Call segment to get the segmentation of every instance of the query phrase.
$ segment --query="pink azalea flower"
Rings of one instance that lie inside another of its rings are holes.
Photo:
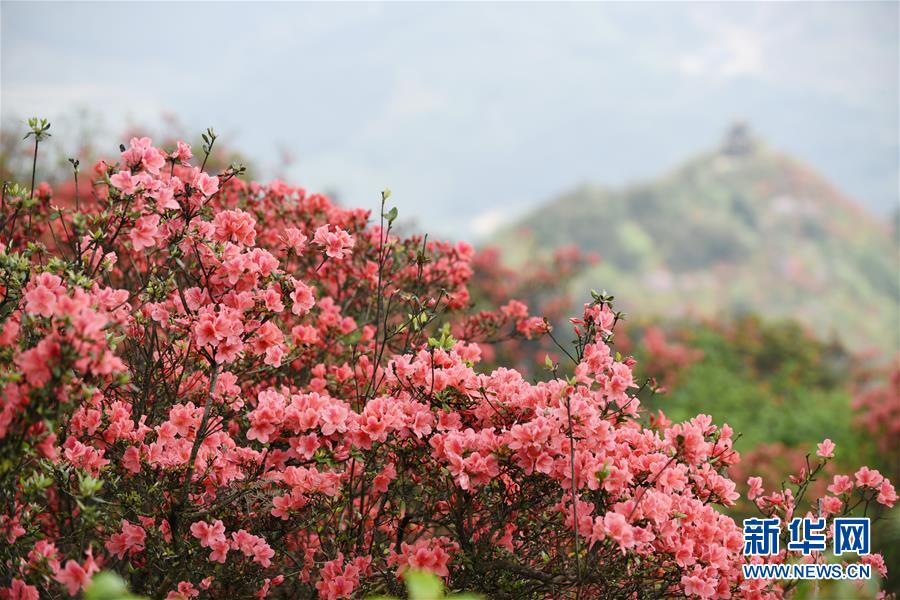
[[[139,447],[131,446],[123,453],[122,462],[123,466],[130,472],[134,474],[140,473],[141,469],[141,460]]]
[[[36,587],[26,584],[22,579],[13,578],[8,588],[0,588],[0,596],[13,600],[39,600],[39,594]]]
[[[219,188],[219,181],[217,177],[211,176],[203,172],[199,172],[192,185],[201,192],[204,196],[209,197],[215,194]]]
[[[293,302],[292,312],[297,315],[302,315],[308,313],[315,304],[315,298],[311,287],[300,281],[296,280],[294,290],[290,295]]]
[[[156,239],[158,235],[158,229],[160,218],[158,214],[141,216],[136,222],[129,235],[133,246],[134,250],[139,251],[156,245]]]
[[[199,596],[200,592],[196,588],[191,582],[183,581],[178,583],[177,590],[170,591],[166,596],[166,600],[188,600],[191,598]]]
[[[855,473],[856,484],[861,487],[878,488],[884,479],[878,470],[874,470],[864,466]]]
[[[747,493],[747,498],[752,501],[763,494],[762,477],[750,477],[747,482],[749,486],[749,489]]]
[[[834,455],[835,444],[831,440],[826,438],[825,440],[817,445],[817,455],[822,458],[832,458]]]
[[[170,157],[178,162],[185,163],[189,161],[193,157],[191,146],[179,140],[177,143],[176,150],[171,153]]]
[[[126,194],[131,194],[135,193],[137,181],[132,176],[130,171],[121,170],[110,177],[110,183],[116,188]]]
[[[603,532],[617,542],[620,548],[624,552],[636,544],[633,527],[630,525],[622,514],[615,512],[608,512],[603,518],[602,522],[603,524],[602,528]]]
[[[54,580],[66,587],[67,591],[70,596],[75,596],[80,589],[84,589],[90,581],[92,575],[100,569],[89,552],[87,560],[82,565],[73,560],[68,560],[62,568],[57,570],[54,576]]]
[[[209,558],[210,561],[224,564],[225,562],[230,548],[228,542],[224,538],[215,540],[209,545],[211,552]]]
[[[44,286],[40,285],[25,293],[26,309],[29,313],[36,314],[46,317],[51,317],[56,307],[56,295]]]
[[[350,254],[351,249],[354,247],[355,241],[347,232],[339,228],[332,229],[328,225],[324,225],[316,229],[314,237],[314,241],[325,248],[326,255],[332,258],[339,260]]]
[[[689,597],[707,598],[711,598],[715,597],[716,593],[715,587],[708,581],[700,576],[694,575],[690,576],[686,575],[681,578],[681,584],[684,589],[685,595]]]
[[[884,479],[880,484],[878,497],[876,497],[876,501],[881,504],[888,507],[893,507],[897,500],[898,496],[892,484],[888,479]]]
[[[190,530],[193,536],[199,540],[202,547],[211,547],[216,541],[225,541],[225,528],[222,520],[216,520],[213,525],[209,525],[206,521],[197,521],[191,525]]]
[[[832,483],[826,488],[831,494],[840,495],[847,493],[852,490],[853,484],[850,477],[843,475],[835,475]]]
[[[307,238],[300,230],[295,227],[287,227],[282,234],[282,240],[285,247],[293,250],[299,254],[305,247],[307,242]]]

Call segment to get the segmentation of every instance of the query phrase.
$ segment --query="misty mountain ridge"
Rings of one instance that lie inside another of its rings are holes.
[[[655,180],[617,190],[585,184],[546,203],[493,237],[513,265],[558,247],[571,245],[599,255],[602,261],[576,282],[577,289],[604,288],[617,296],[620,308],[644,317],[722,317],[751,312],[774,318],[796,317],[823,339],[838,338],[854,349],[874,348],[892,354],[900,348],[897,228],[872,215],[805,163],[778,151],[753,136],[746,124],[732,126],[719,148],[701,154]]]

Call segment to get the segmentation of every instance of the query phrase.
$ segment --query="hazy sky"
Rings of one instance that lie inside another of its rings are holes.
[[[898,206],[899,114],[898,3],[435,4],[133,3],[0,3],[2,25],[0,79],[3,124],[35,113],[59,120],[52,143],[78,143],[59,118],[82,106],[101,116],[108,135],[122,130],[125,123],[155,124],[166,110],[196,132],[210,125],[262,165],[275,165],[283,147],[296,158],[287,174],[292,183],[338,191],[345,204],[374,207],[380,189],[390,185],[403,214],[431,231],[470,238],[583,181],[617,185],[656,175],[716,142],[732,119],[744,118],[772,144],[809,161],[850,194],[882,214]]]

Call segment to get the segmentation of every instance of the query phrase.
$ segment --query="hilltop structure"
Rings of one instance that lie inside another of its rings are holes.
[[[513,265],[562,246],[573,245],[602,257],[599,265],[573,283],[573,289],[606,289],[622,300],[626,311],[670,317],[719,317],[753,312],[801,320],[820,338],[839,337],[858,349],[876,347],[887,357],[898,351],[898,246],[890,227],[840,192],[812,167],[772,148],[753,135],[747,123],[737,123],[729,129],[720,147],[692,158],[673,171],[654,180],[620,190],[586,185],[555,198],[494,238]]]
[[[750,130],[749,124],[743,121],[736,121],[728,130],[723,140],[721,147],[721,153],[730,156],[747,156],[753,154],[757,147],[756,141]]]

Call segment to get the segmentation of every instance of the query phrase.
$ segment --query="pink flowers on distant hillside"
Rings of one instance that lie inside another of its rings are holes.
[[[739,462],[732,429],[702,414],[680,424],[643,415],[633,359],[615,352],[616,313],[609,298],[595,293],[562,336],[570,345],[559,344],[548,319],[529,313],[527,302],[506,298],[473,311],[470,291],[473,251],[469,245],[395,235],[392,212],[339,208],[323,196],[278,182],[269,186],[241,181],[237,167],[214,176],[195,165],[189,145],[160,150],[147,138],[133,138],[116,161],[99,164],[94,188],[58,210],[23,193],[5,198],[0,214],[0,428],[0,521],[3,598],[74,597],[100,568],[118,571],[138,593],[171,598],[264,596],[337,599],[401,591],[400,577],[408,568],[431,570],[453,586],[499,597],[639,598],[645,597],[778,598],[791,588],[779,581],[743,581],[741,529],[721,508],[733,506],[744,489],[729,478],[728,469]],[[783,488],[765,490],[761,478],[751,477],[747,496],[763,514],[784,520],[808,510],[829,519],[847,514],[861,502],[892,507],[898,498],[890,481],[868,467],[836,476],[821,498],[800,502],[801,492],[836,449],[828,439],[814,449],[820,459]],[[551,337],[561,357],[536,378],[506,366],[485,370],[483,356],[502,357],[501,340]]]
[[[880,451],[890,456],[896,456],[900,450],[900,365],[895,365],[884,373],[884,381],[877,385],[870,386],[863,390],[854,400],[854,406],[859,413],[858,421],[861,426],[872,436]]]

